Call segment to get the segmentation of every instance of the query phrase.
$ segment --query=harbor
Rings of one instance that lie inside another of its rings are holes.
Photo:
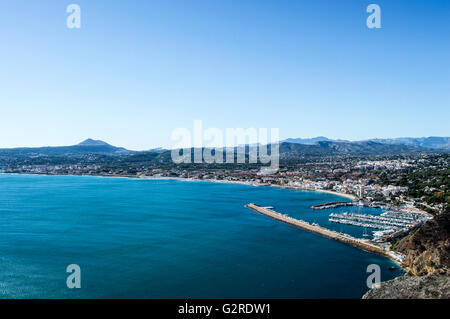
[[[373,243],[385,243],[418,227],[424,223],[432,217],[422,211],[411,208],[398,210],[387,205],[379,205],[382,203],[369,203],[361,199],[362,193],[361,189],[359,202],[356,198],[352,201],[340,201],[323,203],[310,206],[311,209],[316,210],[332,209],[344,207],[351,207],[353,206],[392,209],[394,210],[387,210],[380,214],[372,214],[358,213],[349,211],[341,213],[329,213],[328,222],[344,225],[356,226],[364,229],[363,237],[367,238],[371,237]],[[372,236],[368,234],[367,229],[372,229]]]
[[[329,214],[329,221],[334,223],[343,224],[367,228],[376,229],[373,233],[373,240],[377,242],[385,242],[390,240],[419,226],[428,220],[429,218],[423,214],[403,212],[389,212],[384,212],[380,215],[360,214],[359,213],[345,212],[341,214],[333,213]]]
[[[385,256],[394,260],[400,263],[404,260],[402,257],[377,245],[369,240],[361,239],[353,237],[347,234],[336,232],[320,226],[316,223],[311,224],[305,221],[291,217],[286,214],[282,214],[273,210],[272,207],[265,207],[259,206],[253,203],[251,203],[244,206],[261,214],[282,222],[323,236],[367,251]]]

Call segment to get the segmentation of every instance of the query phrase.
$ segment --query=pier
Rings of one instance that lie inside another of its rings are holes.
[[[353,237],[349,235],[340,233],[327,229],[316,224],[311,224],[305,221],[296,219],[284,214],[279,213],[268,207],[264,207],[251,203],[244,206],[255,211],[261,214],[290,225],[315,233],[331,239],[333,239],[358,248],[385,256],[395,260],[398,262],[403,262],[400,258],[394,254],[389,252],[367,240],[359,239]]]
[[[340,207],[353,206],[357,205],[357,202],[353,201],[341,201],[337,202],[331,202],[315,205],[311,206],[311,209],[320,209],[335,208]]]

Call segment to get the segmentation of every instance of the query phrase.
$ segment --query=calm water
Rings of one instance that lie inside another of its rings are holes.
[[[279,188],[200,182],[89,177],[9,175],[0,175],[0,297],[5,298],[299,298],[359,298],[366,290],[366,266],[375,263],[381,266],[383,281],[401,275],[401,270],[391,271],[387,269],[395,263],[387,259],[319,236],[273,220],[242,207],[249,202],[275,206],[277,211],[356,235],[361,235],[361,229],[352,226],[328,225],[328,211],[314,211],[309,208],[312,204],[343,199],[338,196],[314,192],[285,190]],[[77,264],[81,266],[82,289],[68,289],[66,285],[66,267],[70,264]]]

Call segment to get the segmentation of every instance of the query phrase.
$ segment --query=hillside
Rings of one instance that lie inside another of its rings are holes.
[[[416,232],[412,233],[401,239],[393,245],[393,249],[407,256],[405,264],[409,274],[414,275],[426,275],[438,272],[444,272],[449,273],[450,267],[450,210],[448,207],[445,212],[438,215],[433,219],[427,222],[419,228]]]
[[[431,150],[415,146],[395,145],[388,145],[370,141],[362,142],[340,142],[320,141],[312,145],[293,143],[287,143],[285,142],[280,144],[280,159],[294,159],[303,157],[330,156],[356,156],[391,155],[427,153]]]
[[[403,145],[421,147],[433,149],[450,149],[450,137],[435,137],[431,137],[413,138],[407,137],[403,138],[385,139],[373,139],[372,141],[384,144],[396,145]]]
[[[0,156],[8,157],[45,156],[69,156],[87,154],[98,154],[121,155],[132,154],[133,152],[121,147],[116,147],[102,141],[90,139],[88,139],[78,144],[70,146],[43,147],[29,148],[18,148],[0,149]]]

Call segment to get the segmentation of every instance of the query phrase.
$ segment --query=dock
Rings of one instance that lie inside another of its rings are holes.
[[[355,238],[349,235],[333,231],[320,226],[316,224],[311,224],[305,221],[296,219],[284,214],[279,213],[271,209],[272,208],[259,206],[253,203],[251,203],[244,206],[261,214],[282,222],[320,235],[364,250],[369,252],[376,253],[395,260],[399,262],[403,261],[397,256],[370,242],[372,241]]]

